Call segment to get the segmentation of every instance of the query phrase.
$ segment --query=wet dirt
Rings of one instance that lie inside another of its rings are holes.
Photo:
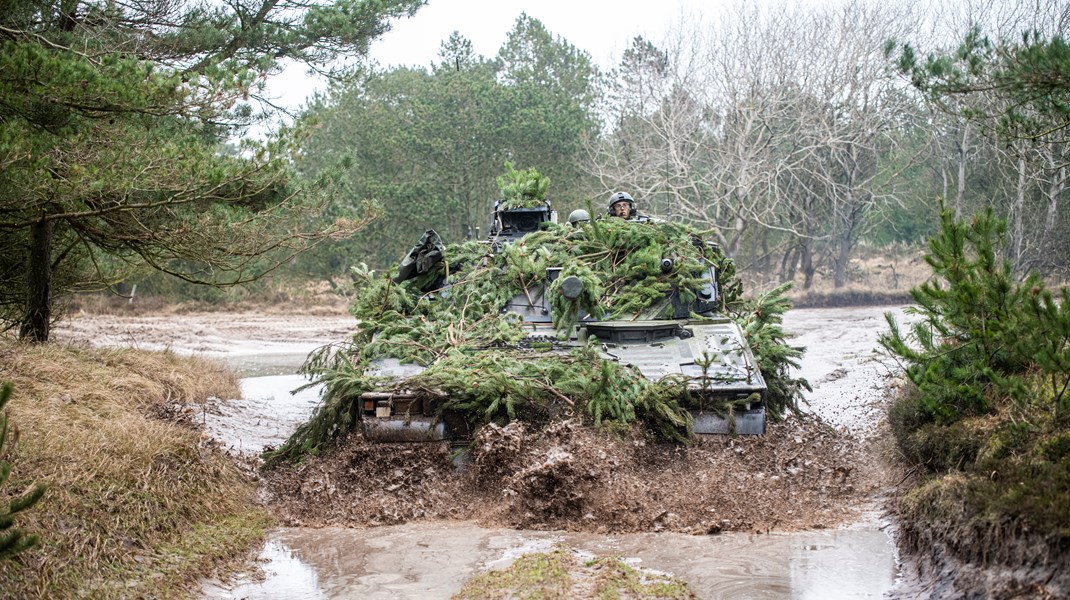
[[[237,457],[256,463],[261,452],[268,446],[278,446],[286,440],[297,426],[306,421],[319,402],[320,386],[301,389],[309,383],[303,376],[268,374],[241,379],[242,398],[226,400],[211,399],[202,408],[201,423],[206,433],[219,442],[227,452]]]
[[[805,409],[841,431],[866,439],[879,435],[888,394],[900,384],[897,378],[898,366],[887,356],[878,351],[877,337],[888,329],[885,316],[888,312],[904,329],[917,318],[905,313],[901,307],[850,307],[822,309],[794,309],[785,314],[784,329],[792,335],[791,344],[806,347],[806,353],[797,372],[811,383],[813,391],[805,394]]]
[[[86,343],[103,347],[131,347],[149,350],[171,350],[179,353],[221,357],[237,360],[247,356],[303,355],[324,344],[344,339],[353,332],[354,318],[340,308],[323,314],[276,314],[264,311],[230,312],[200,312],[141,315],[137,314],[101,314],[75,313],[58,323],[53,332],[53,340],[63,343]]]
[[[709,438],[691,447],[670,446],[635,435],[622,438],[594,432],[573,422],[561,422],[541,431],[526,431],[520,424],[488,428],[474,441],[465,468],[458,469],[448,444],[371,444],[353,435],[335,453],[307,460],[298,466],[273,469],[262,474],[268,498],[285,524],[293,526],[376,526],[428,519],[468,519],[485,526],[606,533],[666,531],[700,534],[728,531],[763,532],[832,527],[857,518],[867,499],[880,490],[881,476],[857,441],[808,418],[771,425],[765,437]]]

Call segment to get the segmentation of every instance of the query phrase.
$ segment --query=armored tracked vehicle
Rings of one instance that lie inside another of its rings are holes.
[[[730,264],[719,250],[685,227],[645,217],[630,220],[607,216],[592,220],[574,212],[569,224],[558,224],[548,202],[532,206],[508,208],[496,204],[489,239],[446,248],[436,232],[429,230],[404,258],[390,283],[398,310],[386,315],[392,324],[365,321],[366,388],[356,398],[360,423],[369,440],[388,441],[466,440],[483,421],[533,417],[546,419],[577,414],[596,420],[652,420],[679,433],[678,439],[698,434],[764,434],[767,387],[741,326],[725,314],[726,300],[721,293],[718,269]]]

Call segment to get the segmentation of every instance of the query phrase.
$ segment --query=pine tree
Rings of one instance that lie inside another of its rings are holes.
[[[994,409],[993,403],[1009,400],[1020,403],[1030,402],[1035,391],[1028,385],[1031,373],[1038,368],[1049,381],[1053,414],[1059,419],[1067,403],[1067,391],[1070,381],[1070,291],[1060,290],[1058,302],[1036,273],[1029,273],[1021,282],[1015,282],[1010,263],[999,254],[1006,235],[1005,222],[995,218],[991,209],[977,214],[969,224],[956,220],[951,211],[944,209],[940,215],[941,231],[930,239],[926,260],[933,270],[935,278],[910,291],[918,307],[911,309],[923,318],[905,335],[890,314],[886,316],[891,330],[880,337],[880,344],[906,363],[906,375],[918,387],[925,419],[947,424]]]
[[[1063,136],[1055,135],[1070,126],[1070,45],[1062,35],[1045,36],[1035,31],[1026,32],[1018,40],[1007,38],[993,40],[983,34],[980,28],[974,27],[964,35],[960,44],[952,53],[936,53],[921,57],[912,45],[889,42],[885,49],[888,55],[899,54],[895,57],[899,71],[910,77],[911,83],[944,110],[978,122],[1009,138],[1061,143]],[[986,105],[970,101],[984,96],[1000,100]]]
[[[10,558],[38,543],[39,539],[38,535],[26,535],[20,530],[14,527],[17,514],[35,505],[45,492],[45,486],[37,485],[33,489],[16,495],[4,505],[0,503],[0,560]],[[12,391],[12,385],[5,381],[0,388],[0,489],[7,482],[12,470],[12,465],[2,458],[13,449],[9,444],[6,448],[8,427],[7,414],[4,408],[10,398]]]
[[[240,151],[224,146],[227,139],[268,116],[260,112],[264,81],[290,59],[323,68],[340,56],[365,55],[369,42],[389,28],[389,18],[412,14],[424,0],[343,0],[325,3],[291,3],[266,0],[143,2],[17,0],[4,3],[0,15],[0,243],[0,322],[33,342],[47,341],[56,301],[76,289],[106,287],[121,279],[128,265],[147,266],[194,283],[235,285],[254,280],[327,236],[351,234],[365,224],[361,215],[341,215],[329,226],[307,225],[332,197],[336,173],[328,172],[311,182],[297,178],[292,167],[298,137],[288,129],[264,143],[246,141]]]

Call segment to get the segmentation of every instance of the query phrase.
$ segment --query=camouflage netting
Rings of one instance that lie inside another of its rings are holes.
[[[496,250],[489,243],[474,241],[447,246],[442,263],[415,278],[398,284],[387,274],[355,268],[358,292],[351,311],[359,319],[352,341],[325,348],[311,357],[305,370],[325,386],[323,404],[283,447],[271,454],[270,458],[296,458],[306,452],[318,452],[354,427],[357,417],[356,399],[361,392],[384,387],[442,393],[449,398],[442,410],[462,415],[473,429],[484,423],[504,424],[519,419],[533,425],[574,417],[603,428],[641,423],[660,437],[684,442],[692,437],[686,378],[671,376],[656,382],[645,379],[635,368],[603,359],[592,342],[565,352],[559,346],[584,314],[603,319],[670,318],[675,295],[677,306],[694,301],[710,265],[716,267],[719,291],[718,310],[741,324],[769,388],[766,413],[775,420],[795,409],[806,382],[789,374],[804,349],[786,344],[780,318],[789,306],[783,286],[758,299],[745,299],[732,262],[715,247],[703,243],[703,233],[679,224],[605,218],[573,227],[549,223],[546,228]],[[515,294],[540,295],[549,267],[562,267],[560,275],[549,287],[556,336],[527,337],[520,316],[501,310]],[[427,371],[400,382],[389,383],[367,374],[371,361],[387,357],[427,366]],[[581,296],[571,301],[557,290],[567,276],[576,276],[584,283]],[[662,265],[665,258],[673,260],[668,272]]]

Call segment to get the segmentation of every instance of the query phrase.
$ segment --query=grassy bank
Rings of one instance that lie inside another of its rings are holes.
[[[902,332],[894,322],[881,344],[903,363],[909,382],[891,409],[890,420],[898,446],[917,477],[899,500],[901,544],[933,573],[945,572],[947,593],[959,597],[1067,597],[1070,593],[1070,438],[1070,289],[1051,290],[1035,273],[1020,278],[1000,256],[1006,225],[983,213],[967,225],[943,213],[940,233],[931,240],[927,259],[937,278],[911,290],[921,319],[910,331]]]
[[[953,424],[917,423],[920,398],[916,389],[910,389],[898,400],[892,411],[893,428],[902,451],[920,474],[912,488],[900,497],[898,507],[901,518],[900,537],[908,551],[937,562],[947,558],[984,568],[1026,569],[1014,586],[1037,586],[1034,592],[1070,591],[1070,500],[1070,427],[1065,421],[1053,419],[1038,407],[1029,415],[1010,408],[962,419]],[[974,583],[965,581],[957,587],[965,592]],[[986,596],[1014,590],[985,590]]]
[[[255,483],[202,436],[193,423],[197,404],[209,397],[238,397],[235,375],[210,361],[167,353],[36,346],[0,341],[0,379],[14,383],[14,393],[8,406],[10,421],[18,430],[17,443],[5,458],[14,465],[12,475],[0,496],[12,494],[38,482],[49,487],[40,503],[18,516],[17,528],[40,535],[41,543],[0,566],[0,589],[5,598],[124,598],[137,597],[176,598],[190,595],[191,584],[242,556],[261,537],[270,517],[255,505]]]
[[[616,557],[587,559],[566,548],[558,547],[550,552],[527,554],[517,559],[510,567],[477,575],[468,581],[460,592],[452,597],[456,600],[486,600],[504,598],[576,599],[587,598],[610,600],[623,598],[644,599],[692,599],[696,597],[683,582],[665,574],[638,570]]]

